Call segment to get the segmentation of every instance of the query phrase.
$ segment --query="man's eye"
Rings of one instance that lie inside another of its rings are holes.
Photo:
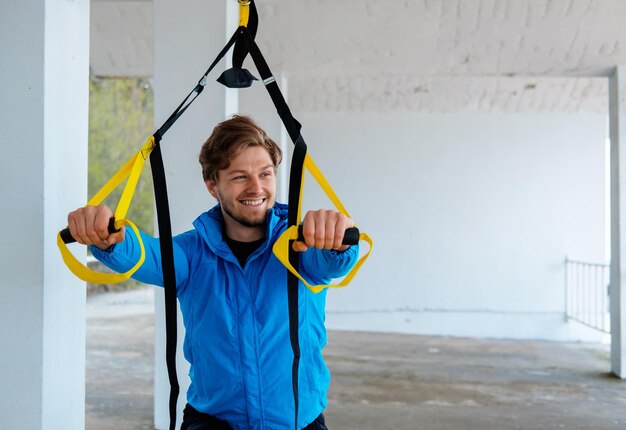
[[[245,176],[241,175],[239,176],[233,177],[232,179],[233,181],[237,181],[239,182],[245,179]]]
[[[268,177],[272,176],[272,173],[270,172],[263,172],[262,174],[261,172],[261,177]]]

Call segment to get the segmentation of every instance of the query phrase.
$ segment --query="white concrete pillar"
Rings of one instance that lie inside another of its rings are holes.
[[[610,102],[609,106],[611,151],[611,274],[610,297],[611,329],[611,371],[622,379],[626,378],[626,249],[622,250],[622,245],[626,245],[626,209],[622,207],[622,203],[626,203],[626,66],[618,66],[609,80],[609,92]]]
[[[154,0],[155,38],[154,90],[155,100],[155,127],[160,126],[188,93],[193,89],[202,75],[238,26],[238,4],[236,0],[221,0],[217,1],[191,0],[182,2],[174,0]],[[200,148],[216,124],[238,110],[237,91],[227,89],[214,81],[225,68],[223,60],[210,75],[205,90],[178,122],[168,131],[162,142],[164,161],[167,178],[173,233],[177,234],[192,228],[192,221],[200,214],[215,204],[203,182],[198,157]],[[155,429],[166,429],[169,423],[168,408],[169,385],[165,363],[165,333],[162,289],[156,293],[155,332],[155,358],[156,364],[155,387]],[[181,350],[184,333],[179,312],[179,353],[177,359],[181,393],[178,404],[178,426],[180,425],[188,382],[188,366],[183,357]]]
[[[85,390],[85,285],[71,274],[64,266],[56,246],[56,232],[65,226],[67,211],[85,203],[87,189],[88,82],[89,62],[89,1],[36,0],[28,1],[8,0],[0,3],[0,122],[2,153],[0,157],[0,193],[3,203],[0,219],[3,245],[0,250],[0,425],[2,429],[84,430]]]

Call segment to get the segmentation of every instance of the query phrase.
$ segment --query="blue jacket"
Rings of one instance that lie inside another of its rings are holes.
[[[193,223],[194,229],[174,237],[174,248],[178,297],[186,330],[183,349],[190,366],[191,384],[187,393],[187,401],[196,409],[227,421],[235,430],[293,430],[294,404],[292,390],[291,371],[293,356],[289,338],[287,292],[286,287],[287,271],[272,253],[272,245],[287,226],[287,206],[278,203],[267,213],[266,240],[248,259],[243,270],[222,237],[222,215],[219,205],[198,217]],[[330,375],[321,354],[327,339],[324,325],[326,290],[314,295],[300,282],[299,291],[299,330],[301,354],[299,370],[299,429],[314,421],[326,406]],[[353,246],[343,252],[311,249],[301,254],[300,274],[312,284],[328,284],[332,278],[345,275],[356,262],[359,247]],[[127,228],[126,240],[104,251],[92,247],[95,257],[116,271],[127,271],[140,258],[136,236]],[[141,232],[146,251],[146,261],[133,277],[142,282],[163,286],[158,240]]]

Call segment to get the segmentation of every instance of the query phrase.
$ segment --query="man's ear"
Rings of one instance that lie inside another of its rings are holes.
[[[215,199],[219,201],[217,191],[217,187],[215,182],[209,179],[205,181],[205,184],[209,192]]]

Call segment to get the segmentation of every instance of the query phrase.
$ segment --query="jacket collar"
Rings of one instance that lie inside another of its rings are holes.
[[[201,214],[193,223],[195,229],[204,241],[215,253],[224,257],[228,255],[232,256],[230,249],[223,239],[223,217],[220,205],[218,204],[206,212]],[[275,203],[274,207],[269,210],[266,217],[266,226],[265,243],[259,248],[264,250],[270,242],[274,242],[283,229],[287,224],[288,209],[287,205],[280,203]]]

